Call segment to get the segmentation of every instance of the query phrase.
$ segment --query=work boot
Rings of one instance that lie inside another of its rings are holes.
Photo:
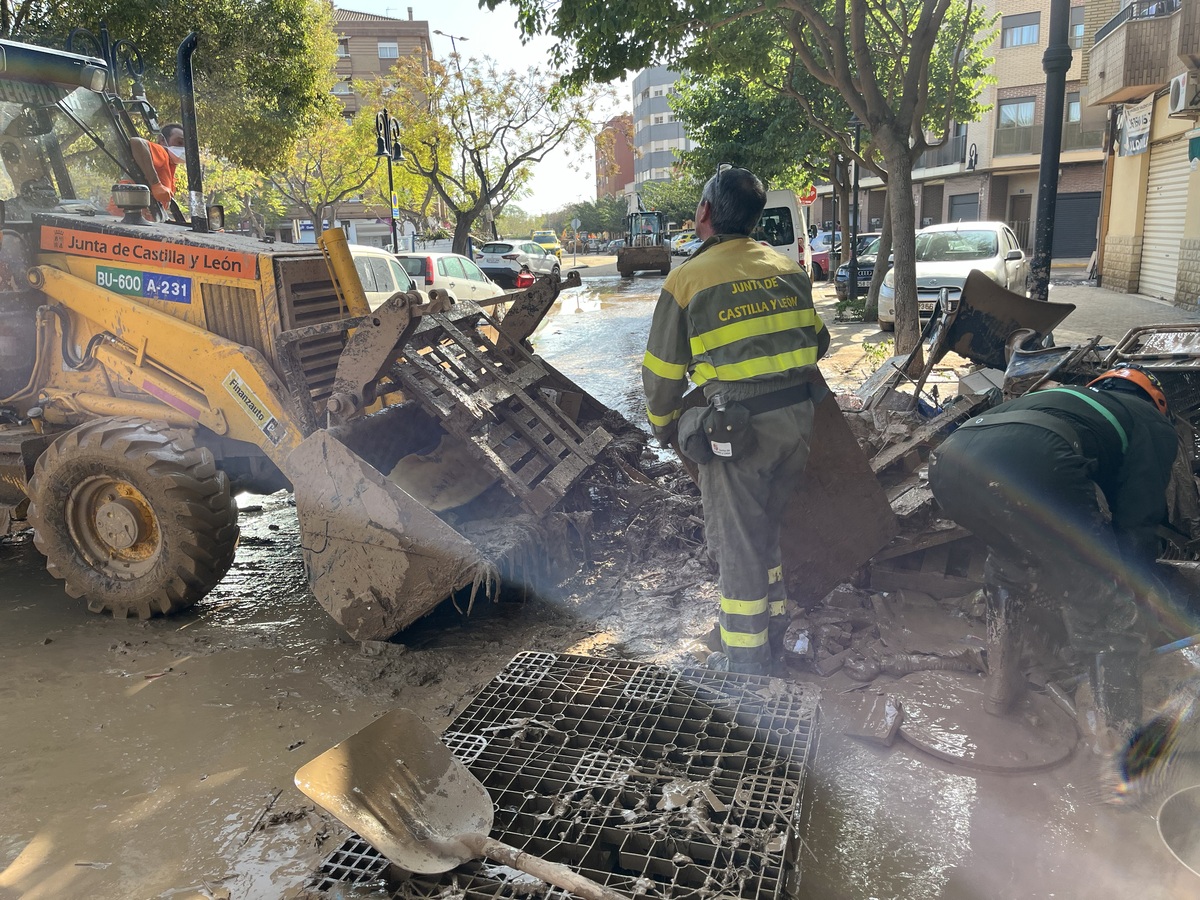
[[[1025,690],[1025,680],[1021,665],[1021,637],[1020,616],[1022,605],[1021,599],[1007,587],[991,583],[984,585],[987,629],[987,673],[985,681],[984,706],[988,713],[996,716],[1007,714]]]
[[[719,623],[714,623],[711,629],[701,638],[702,642],[709,650],[714,652],[721,651],[723,646],[720,627]]]
[[[1092,696],[1092,709],[1084,713],[1085,721],[1079,723],[1085,735],[1091,735],[1094,753],[1108,753],[1116,749],[1142,720],[1141,652],[1106,650],[1095,655],[1088,673]]]

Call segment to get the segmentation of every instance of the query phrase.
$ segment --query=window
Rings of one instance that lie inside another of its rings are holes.
[[[1071,92],[1066,94],[1065,105],[1065,122],[1069,124],[1079,124],[1081,117],[1081,105],[1079,92]]]
[[[1077,50],[1082,49],[1084,34],[1084,16],[1085,8],[1080,6],[1070,8],[1069,29],[1068,43],[1071,48]]]
[[[1034,124],[1035,110],[1035,99],[1030,97],[999,101],[998,107],[998,116],[997,129],[1027,127]]]
[[[659,89],[655,89],[653,95],[655,97],[660,97],[663,95],[663,91],[660,87]]]
[[[375,276],[375,273],[370,264],[370,260],[364,257],[354,258],[354,263],[360,279],[364,291],[376,292],[382,289],[378,287]]]
[[[399,55],[398,46],[397,42],[378,42],[378,57],[381,59],[398,59]]]
[[[341,79],[333,84],[332,93],[340,95],[347,95],[352,93],[352,89],[349,80],[345,79]]]
[[[387,261],[389,267],[399,291],[409,291],[413,289],[414,285],[411,279],[403,268],[396,260],[389,257]],[[389,250],[391,245],[389,238],[384,238],[384,248]]]
[[[664,116],[655,116],[653,121],[655,125],[659,125],[664,123]]]
[[[464,258],[459,261],[466,274],[466,277],[470,280],[482,282],[487,281],[486,277],[474,263]]]
[[[439,263],[439,268],[445,276],[453,278],[461,278],[465,277],[462,266],[457,257],[444,257]]]
[[[1040,12],[1033,12],[1024,14],[1002,17],[1002,47],[1006,48],[1030,45],[1036,45],[1039,41],[1039,34]]]
[[[339,39],[337,49],[337,57],[342,58],[349,58],[348,39]]]

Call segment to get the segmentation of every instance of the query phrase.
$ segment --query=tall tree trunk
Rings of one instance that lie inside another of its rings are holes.
[[[897,354],[908,353],[919,346],[920,331],[915,274],[915,241],[916,221],[912,182],[912,161],[905,134],[899,139],[893,134],[881,134],[880,140],[889,176],[888,196],[890,203],[894,264],[895,318],[895,341]],[[919,351],[914,359],[914,365],[922,365]]]
[[[455,217],[455,225],[452,246],[452,252],[469,256],[468,249],[468,239],[470,235],[470,230],[475,218],[468,213],[456,212]]]
[[[871,282],[865,302],[863,317],[864,321],[878,321],[878,297],[883,278],[889,268],[887,260],[892,251],[891,190],[890,185],[885,193],[882,226],[877,255]]]
[[[833,232],[841,232],[842,237],[839,256],[835,259],[832,249],[832,237],[831,241],[830,266],[830,278],[840,265],[848,262],[849,256],[848,249],[849,225],[851,209],[850,202],[849,178],[850,162],[842,162],[842,170],[839,174],[839,178],[835,185],[835,189],[838,194],[838,220],[834,225]]]

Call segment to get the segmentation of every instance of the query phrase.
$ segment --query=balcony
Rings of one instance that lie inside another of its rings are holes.
[[[996,129],[993,150],[993,156],[1029,154],[1040,153],[1042,138],[1042,124],[1036,124],[1027,126],[1010,126]]]
[[[1080,123],[1064,123],[1062,137],[1062,151],[1071,151],[1101,150],[1103,141],[1103,127],[1092,130],[1084,128]]]
[[[967,139],[965,134],[951,137],[942,146],[928,150],[921,155],[913,168],[932,168],[960,164],[964,163],[966,158]]]
[[[1042,124],[1036,125],[998,128],[995,132],[993,156],[1020,155],[1036,155],[1041,153],[1043,130]],[[1063,123],[1061,150],[1068,151],[1098,150],[1102,147],[1103,130],[1087,130],[1079,123]]]
[[[1098,30],[1090,55],[1088,79],[1088,94],[1092,106],[1140,99],[1167,85],[1172,77],[1185,69],[1181,57],[1189,59],[1195,50],[1191,39],[1188,47],[1181,46],[1181,0],[1135,0]]]

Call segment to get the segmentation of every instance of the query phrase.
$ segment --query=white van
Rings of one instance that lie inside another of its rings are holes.
[[[397,291],[412,291],[415,287],[413,281],[394,255],[386,249],[364,245],[350,244],[349,249],[370,307],[373,311]]]
[[[805,238],[807,234],[807,221],[806,208],[800,205],[794,190],[769,190],[767,194],[766,204],[756,229],[751,233],[752,237],[775,248],[811,273],[811,251]]]

